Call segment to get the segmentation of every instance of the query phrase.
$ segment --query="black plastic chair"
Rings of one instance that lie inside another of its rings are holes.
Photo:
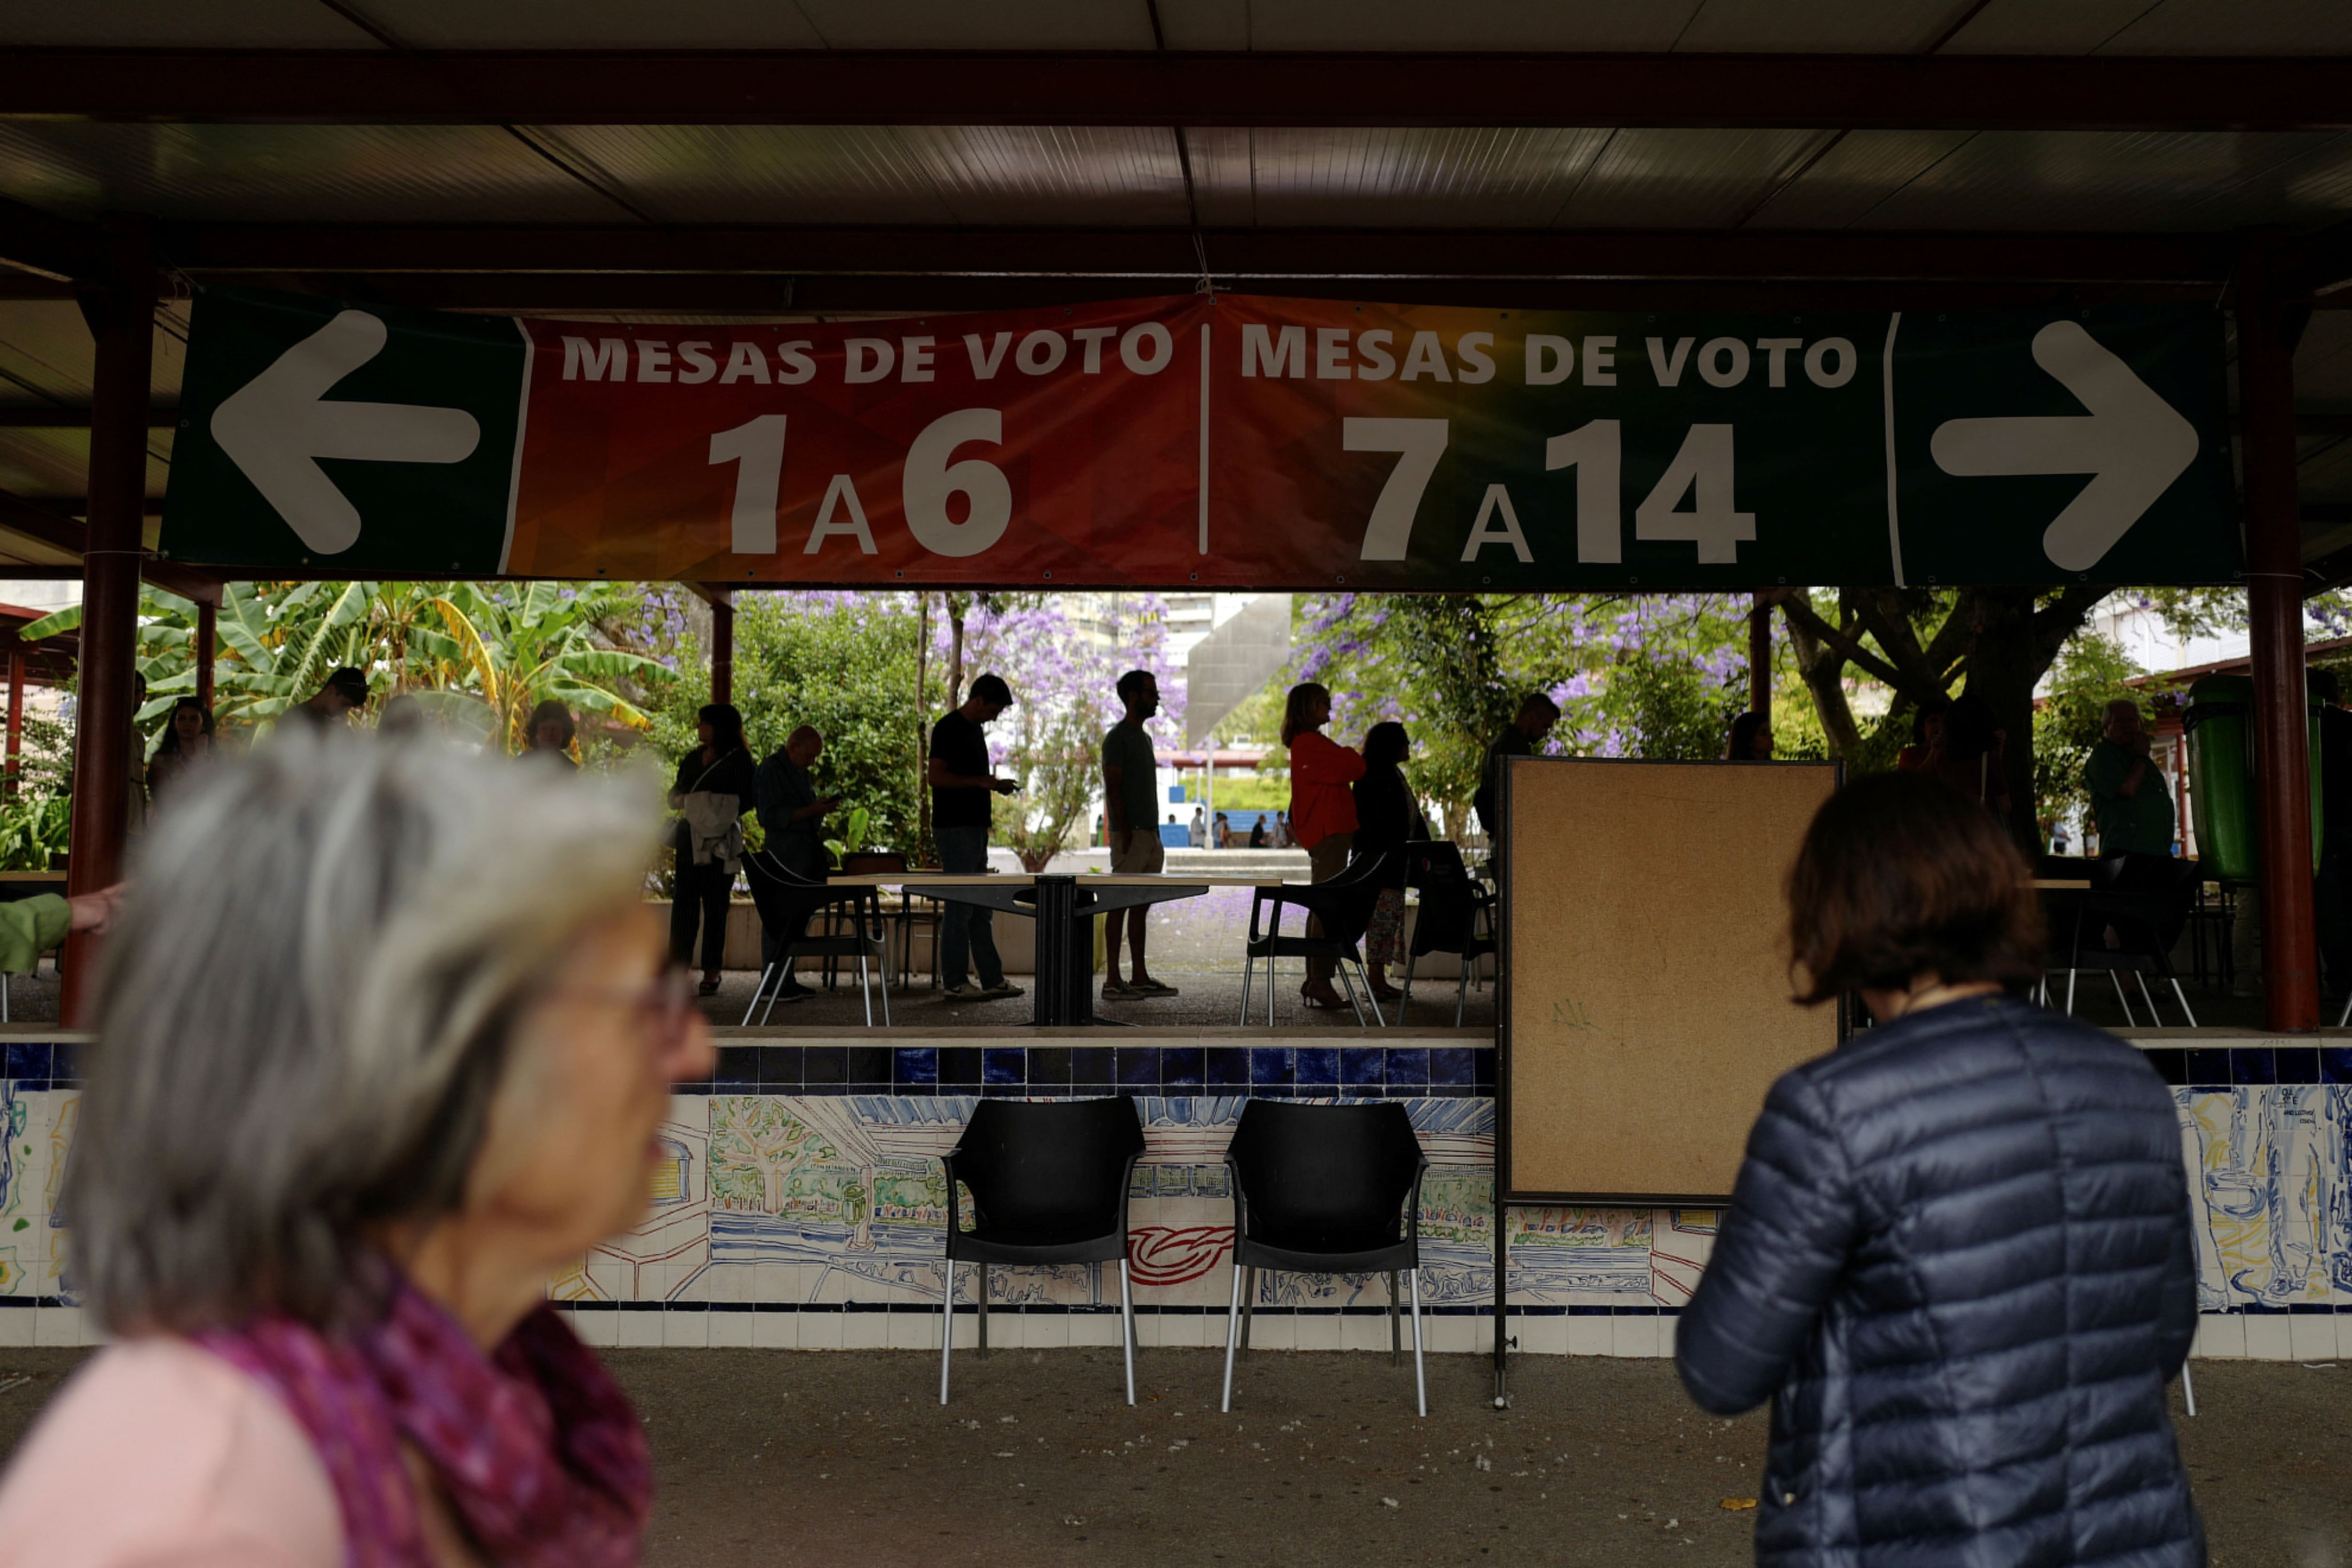
[[[889,1026],[886,929],[882,922],[877,889],[866,886],[841,886],[801,877],[765,852],[748,852],[743,858],[744,872],[762,924],[771,932],[803,931],[814,912],[828,906],[846,906],[849,930],[814,937],[804,934],[781,946],[775,959],[764,965],[742,1023],[748,1027],[763,994],[768,996],[768,1014],[761,1018],[764,1026],[782,995],[796,957],[856,958],[867,1026],[873,1026],[875,993],[880,991],[883,1026]]]
[[[978,1264],[977,1334],[979,1354],[987,1356],[987,1310],[990,1266],[1034,1267],[1118,1261],[1128,1405],[1135,1405],[1134,1363],[1136,1342],[1128,1258],[1128,1208],[1132,1171],[1145,1145],[1135,1100],[1124,1097],[1054,1102],[982,1099],[955,1149],[944,1156],[949,1207],[943,1280],[940,1404],[948,1404],[956,1264]],[[963,1230],[957,1194],[959,1183],[971,1193],[973,1229]]]
[[[1463,1026],[1470,980],[1480,960],[1498,951],[1496,895],[1470,876],[1457,846],[1445,841],[1409,842],[1405,847],[1408,886],[1420,893],[1399,1009],[1402,1026],[1410,1005],[1416,959],[1435,952],[1457,954],[1461,964],[1455,1026]]]
[[[1345,987],[1360,1026],[1364,1021],[1364,1002],[1370,1000],[1375,1022],[1386,1026],[1376,998],[1372,997],[1359,947],[1397,852],[1386,851],[1352,861],[1340,875],[1325,882],[1256,888],[1254,892],[1245,952],[1244,981],[1239,1023],[1247,1024],[1253,976],[1257,960],[1266,962],[1266,1023],[1273,1026],[1276,960],[1287,957],[1330,961]],[[1322,935],[1284,936],[1279,930],[1285,906],[1297,907],[1321,922]],[[1347,969],[1351,963],[1364,984],[1361,997]],[[1271,906],[1271,917],[1262,933],[1259,916]]]
[[[2066,1013],[2073,1013],[2077,973],[2085,970],[2108,972],[2128,1027],[2137,1026],[2119,973],[2132,972],[2154,1027],[2158,1024],[2157,1005],[2146,980],[2152,973],[2170,984],[2189,1027],[2197,1023],[2168,956],[2187,924],[2202,879],[2197,864],[2167,856],[2130,853],[2081,863],[2092,888],[2086,890],[2061,889],[2045,892],[2042,900],[2049,929],[2048,967],[2042,985],[2042,1000],[2048,1003],[2049,971],[2067,971]],[[2105,945],[2111,931],[2117,945]]]
[[[1421,1184],[1429,1163],[1402,1104],[1394,1101],[1331,1105],[1275,1100],[1247,1100],[1224,1158],[1234,1200],[1234,1279],[1222,1409],[1230,1412],[1236,1345],[1246,1350],[1258,1269],[1315,1273],[1387,1272],[1389,1282],[1392,1366],[1401,1360],[1398,1279],[1401,1270],[1410,1281],[1417,1409],[1427,1415],[1418,1273],[1418,1215]]]

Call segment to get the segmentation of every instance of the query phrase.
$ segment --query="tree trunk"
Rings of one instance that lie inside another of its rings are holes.
[[[1843,683],[1846,661],[1815,638],[1797,619],[1783,613],[1799,672],[1811,693],[1826,738],[1833,755],[1843,760],[1852,758],[1860,746],[1860,737]]]
[[[2037,658],[2032,622],[2037,591],[2029,587],[1975,589],[1964,595],[1952,615],[1973,616],[1975,635],[1970,638],[1966,693],[1985,700],[2002,735],[2003,777],[2011,803],[2009,825],[2012,837],[2030,856],[2040,854],[2042,839],[2035,810],[2032,723],[2034,686],[2047,662]]]
[[[917,732],[917,777],[915,784],[919,805],[918,838],[911,859],[912,864],[926,864],[931,858],[930,795],[928,787],[928,626],[929,599],[927,592],[919,593],[918,638],[915,714]]]

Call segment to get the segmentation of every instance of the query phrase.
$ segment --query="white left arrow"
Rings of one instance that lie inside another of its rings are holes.
[[[383,350],[389,331],[380,317],[346,309],[215,407],[209,429],[219,446],[309,547],[321,554],[336,554],[358,541],[362,522],[357,509],[319,465],[317,458],[446,464],[464,460],[481,441],[478,422],[461,408],[322,400],[326,392]]]
[[[2099,561],[2194,460],[2199,448],[2197,427],[2074,321],[2059,320],[2040,329],[2031,347],[2036,363],[2068,389],[2088,410],[2088,416],[1955,419],[1939,426],[1931,438],[1930,452],[1943,471],[1961,477],[2089,473],[2093,478],[2046,528],[2042,545],[2049,559],[2065,571],[2085,572]]]

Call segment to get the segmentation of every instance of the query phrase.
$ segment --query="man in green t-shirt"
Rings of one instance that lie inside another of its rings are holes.
[[[1160,698],[1153,674],[1131,669],[1118,679],[1116,689],[1125,710],[1123,719],[1107,732],[1102,745],[1107,826],[1112,872],[1126,874],[1158,874],[1164,868],[1164,850],[1156,826],[1157,766],[1154,746],[1143,725],[1160,710]],[[1132,907],[1123,919],[1116,910],[1106,918],[1106,979],[1102,994],[1105,999],[1177,994],[1176,989],[1149,976],[1145,957],[1146,905]],[[1132,954],[1131,979],[1121,981],[1118,964],[1123,922]]]
[[[2092,747],[2085,771],[2085,781],[2092,796],[2092,814],[2098,831],[2102,857],[2128,852],[2168,856],[2172,851],[2174,808],[2168,784],[2150,755],[2152,741],[2136,702],[2120,699],[2106,706],[2103,739]]]

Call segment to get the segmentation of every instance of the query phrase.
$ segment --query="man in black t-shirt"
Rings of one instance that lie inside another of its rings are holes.
[[[983,727],[1013,704],[1012,693],[1003,679],[989,672],[972,681],[966,702],[939,720],[930,736],[928,781],[932,789],[932,826],[943,871],[953,875],[986,872],[993,794],[1013,794],[1017,782],[992,774]],[[1023,989],[1006,983],[992,932],[992,912],[985,908],[960,902],[946,902],[939,947],[940,976],[950,1001],[978,1001],[1019,996]],[[980,984],[968,984],[969,970],[978,969]]]
[[[1481,782],[1474,796],[1474,809],[1488,837],[1493,859],[1498,863],[1503,833],[1500,813],[1500,779],[1505,762],[1510,756],[1534,754],[1559,717],[1559,709],[1549,695],[1538,691],[1526,696],[1514,720],[1500,731],[1487,748],[1482,768]]]

